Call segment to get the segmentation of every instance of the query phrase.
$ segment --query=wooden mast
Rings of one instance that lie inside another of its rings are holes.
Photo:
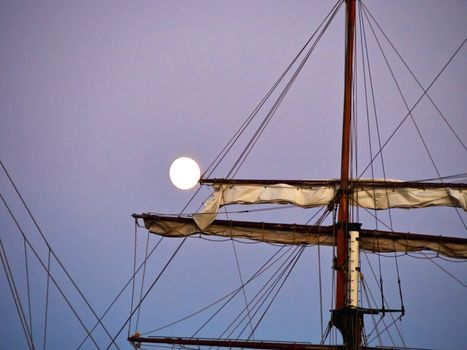
[[[350,220],[349,215],[349,192],[350,146],[350,136],[352,113],[353,58],[354,58],[354,47],[356,4],[356,0],[346,0],[346,42],[345,65],[344,97],[343,120],[342,143],[341,164],[340,195],[338,212],[337,235],[337,255],[335,264],[336,272],[336,300],[335,309],[333,315],[333,324],[341,331],[345,345],[349,349],[359,348],[361,344],[361,316],[358,315],[357,311],[349,308],[348,294],[349,286],[347,273],[348,271],[348,236]]]
[[[341,162],[340,192],[337,230],[337,258],[335,264],[336,272],[336,302],[332,317],[332,324],[338,328],[342,334],[344,346],[333,346],[329,348],[354,349],[361,349],[362,315],[357,308],[351,307],[348,300],[348,291],[349,287],[347,275],[348,259],[348,233],[351,226],[353,230],[361,225],[351,223],[349,219],[349,199],[350,137],[352,110],[353,57],[354,47],[356,0],[346,0],[346,43],[345,66],[344,99],[342,145]],[[203,345],[225,347],[263,348],[276,349],[324,349],[329,347],[322,345],[305,344],[302,348],[296,343],[285,343],[245,341],[237,342],[230,340],[206,340],[183,338],[146,338],[136,334],[127,339],[133,344],[152,343]]]

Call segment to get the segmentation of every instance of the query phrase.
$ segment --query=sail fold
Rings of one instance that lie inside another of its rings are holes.
[[[217,183],[213,185],[214,191],[200,212],[194,215],[194,220],[201,230],[206,229],[215,219],[219,210],[223,206],[235,204],[291,204],[306,208],[325,206],[334,202],[339,189],[339,182],[323,181],[321,185],[292,185],[284,183],[269,183],[265,184],[257,183]],[[376,181],[374,184],[367,182],[358,183],[350,189],[351,204],[360,207],[379,210],[393,208],[420,208],[434,206],[447,206],[463,208],[467,212],[467,190],[464,186],[460,187],[436,187],[425,185],[404,187],[402,182],[395,181],[391,182],[384,182],[384,186]]]
[[[143,219],[146,228],[152,233],[163,236],[172,237],[184,237],[198,234],[230,238],[245,239],[268,243],[302,245],[300,244],[331,246],[335,244],[334,226],[319,226],[238,221],[216,220],[201,231],[192,218],[180,217],[161,216],[154,214],[144,214],[135,217]],[[361,229],[360,234],[360,249],[370,252],[381,253],[405,253],[423,251],[427,250],[449,258],[467,259],[467,239],[462,238],[373,230]]]

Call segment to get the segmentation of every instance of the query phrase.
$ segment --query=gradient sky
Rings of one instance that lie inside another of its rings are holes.
[[[171,161],[183,155],[196,159],[204,170],[282,72],[333,5],[333,1],[2,1],[0,8],[0,156],[21,191],[51,245],[100,316],[132,273],[134,224],[131,214],[145,212],[178,213],[194,193],[174,189],[167,174]],[[342,9],[237,177],[244,178],[336,178],[339,174],[343,61],[343,13]],[[369,1],[365,3],[425,87],[429,84],[466,37],[467,2],[450,0]],[[213,243],[191,238],[143,305],[139,330],[146,331],[175,320],[217,299],[240,284],[231,242]],[[467,290],[430,261],[404,257],[399,260],[406,315],[401,324],[407,346],[435,348],[464,349],[467,343]],[[319,322],[317,249],[308,248],[255,338],[319,342]],[[413,112],[442,176],[466,172],[467,154],[425,98]],[[428,93],[466,143],[467,50],[463,48]],[[437,177],[412,124],[407,122],[384,151],[387,177],[414,180]],[[384,140],[407,113],[368,29],[375,95]],[[395,211],[395,230],[467,237],[456,211],[444,208],[435,210]],[[76,348],[85,333],[54,287],[50,290],[48,349]],[[27,347],[3,271],[0,278],[0,348],[19,349]],[[26,294],[23,241],[4,207],[0,212],[1,237],[23,298]],[[46,276],[29,250],[34,338],[38,349],[42,347]],[[48,253],[3,173],[0,177],[0,190],[44,261]],[[244,277],[252,273],[278,248],[269,246],[236,244]],[[410,106],[416,102],[422,92],[386,45],[386,49]],[[130,293],[128,289],[104,322],[113,335],[129,316]],[[89,327],[94,319],[54,261],[52,271]],[[394,259],[383,258],[386,294],[392,307],[399,308]],[[164,239],[157,256],[151,259],[147,279],[151,281],[180,241]],[[331,262],[329,248],[322,251],[325,322],[329,319]],[[296,213],[264,213],[259,220],[286,220],[304,224],[313,212],[301,210]],[[363,112],[359,132],[360,170],[369,160]],[[438,263],[467,284],[466,263],[447,263],[438,259]],[[169,335],[191,336],[199,321],[166,330]],[[223,162],[214,176],[224,176],[240,150],[235,148],[232,156]],[[220,320],[200,336],[216,337],[222,327]],[[209,194],[204,188],[188,210],[194,211]],[[95,340],[105,349],[109,340],[100,329]],[[144,254],[145,230],[140,229],[138,252]],[[126,348],[126,329],[118,339],[119,347]],[[232,307],[242,307],[242,299]],[[87,341],[85,349],[95,348]],[[466,222],[466,213],[458,212]],[[151,237],[152,246],[159,237]],[[361,267],[370,276],[369,267]]]

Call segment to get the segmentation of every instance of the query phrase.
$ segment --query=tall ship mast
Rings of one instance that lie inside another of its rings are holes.
[[[0,284],[0,332],[3,349],[159,349],[208,350],[212,348],[298,350],[329,349],[466,349],[467,297],[467,110],[465,70],[467,2],[423,0],[174,1],[126,2],[28,3],[7,0],[1,5],[2,81],[1,157]]]
[[[345,0],[345,25],[344,95],[342,124],[340,180],[281,180],[217,178],[202,177],[198,183],[214,187],[214,192],[204,204],[204,208],[190,217],[178,216],[174,217],[148,213],[133,215],[136,220],[143,220],[145,227],[152,233],[168,237],[187,237],[193,235],[210,235],[289,245],[314,245],[331,246],[335,248],[333,267],[335,274],[335,302],[326,333],[335,328],[341,333],[342,345],[331,345],[295,342],[278,342],[253,339],[216,339],[172,337],[144,337],[138,332],[127,339],[137,348],[144,344],[164,344],[182,346],[269,349],[373,349],[367,343],[364,331],[364,316],[392,313],[405,314],[403,303],[399,308],[387,308],[383,302],[380,308],[365,308],[359,304],[362,279],[359,260],[361,250],[379,254],[386,253],[414,252],[427,250],[446,257],[456,259],[467,259],[467,239],[460,238],[377,230],[364,228],[352,212],[351,208],[359,207],[376,210],[390,210],[394,208],[418,208],[436,206],[450,206],[467,210],[467,183],[449,183],[444,180],[424,182],[351,178],[352,121],[355,105],[354,77],[357,0]],[[235,204],[268,204],[290,204],[308,208],[322,206],[329,212],[338,213],[331,226],[252,222],[215,219],[222,207]]]

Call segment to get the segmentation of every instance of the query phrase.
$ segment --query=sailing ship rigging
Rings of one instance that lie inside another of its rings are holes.
[[[359,6],[359,23],[363,27],[365,19],[371,24],[363,3],[356,0],[347,0],[337,3],[322,26],[316,31],[318,39],[311,45],[313,49],[344,2],[346,23],[343,120],[342,126],[340,176],[338,180],[295,180],[239,179],[232,177],[243,163],[313,50],[309,50],[262,123],[225,179],[210,178],[206,171],[199,184],[212,186],[213,194],[205,201],[203,209],[188,217],[180,215],[174,216],[146,213],[133,215],[135,220],[142,219],[148,232],[166,237],[188,237],[194,235],[218,236],[233,239],[243,239],[276,244],[330,246],[335,248],[333,267],[335,274],[335,301],[326,333],[319,344],[251,340],[252,332],[247,339],[212,339],[173,337],[144,337],[138,332],[127,339],[138,348],[143,344],[162,344],[239,348],[296,349],[327,349],[334,348],[357,349],[370,349],[365,331],[365,316],[399,312],[399,318],[405,314],[404,304],[395,309],[388,308],[383,300],[380,307],[363,307],[361,303],[363,277],[360,265],[360,250],[378,254],[430,251],[438,256],[457,259],[467,259],[467,239],[447,236],[397,232],[391,228],[387,231],[362,226],[354,208],[363,208],[375,211],[398,208],[411,209],[438,206],[454,207],[467,211],[467,183],[448,183],[439,175],[438,181],[396,181],[387,179],[383,164],[383,179],[374,179],[373,161],[382,155],[384,145],[379,144],[380,148],[362,174],[371,166],[373,178],[369,179],[352,178],[351,169],[352,144],[355,140],[353,121],[357,103],[355,99],[356,82],[354,70],[356,70],[357,2]],[[215,219],[222,208],[233,204],[242,205],[268,204],[291,205],[306,208],[323,207],[327,213],[334,213],[331,225],[304,225]],[[323,345],[331,328],[338,329],[342,337],[342,345]],[[410,108],[405,101],[408,111],[403,121],[412,115],[412,111],[428,90],[423,89],[422,97]],[[222,159],[232,146],[227,144],[227,151],[218,156]],[[361,27],[359,35],[366,35]]]
[[[76,12],[57,4],[55,9],[71,15],[69,23],[34,10],[34,21],[25,20],[6,5],[4,15],[18,20],[4,21],[32,40],[17,45],[25,50],[20,59],[4,50],[11,69],[5,70],[5,81],[13,87],[25,71],[27,86],[34,86],[36,72],[42,79],[40,89],[24,90],[13,100],[8,91],[0,109],[19,122],[5,118],[7,128],[0,128],[2,143],[17,150],[0,162],[7,187],[0,192],[7,220],[1,220],[0,258],[6,278],[0,281],[12,294],[0,299],[0,333],[6,347],[37,349],[175,348],[188,350],[214,348],[291,349],[359,349],[456,346],[462,349],[467,340],[462,333],[467,285],[463,280],[467,258],[467,155],[461,75],[452,71],[461,67],[466,44],[461,34],[438,38],[424,22],[423,44],[448,50],[423,71],[416,71],[413,63],[430,59],[403,30],[418,26],[409,16],[434,19],[428,7],[405,13],[403,7],[416,8],[420,3],[373,2],[360,0],[330,0],[322,9],[316,2],[270,3],[255,2],[209,3],[156,2],[134,12],[116,3]],[[171,191],[162,177],[142,183],[142,174],[167,174],[164,164],[187,148],[203,160],[230,134],[234,134],[202,174],[195,192]],[[53,186],[34,176],[34,187],[43,189],[39,199],[29,207],[12,178],[21,174],[19,183],[27,183],[32,171],[42,170]],[[45,231],[54,226],[74,252],[62,260]],[[238,118],[270,83],[270,78],[286,67],[235,134]],[[27,135],[40,135],[20,147],[10,140],[10,123]],[[49,220],[32,216],[32,209],[54,202],[60,203]],[[87,70],[71,76],[61,74],[79,57]],[[464,5],[456,4],[457,14],[446,10],[452,28],[466,27],[457,23]],[[143,102],[149,80],[159,87],[153,102]],[[88,292],[102,305],[102,297],[116,296],[106,309],[93,308]],[[136,83],[131,95],[125,79],[123,98],[116,98],[123,75]],[[51,52],[32,57],[31,52],[51,38]],[[96,110],[106,104],[114,106],[100,125]],[[132,235],[117,229],[133,224],[126,214],[136,211]],[[248,24],[274,13],[270,23],[250,28]],[[132,62],[144,62],[151,56],[150,66],[135,72]],[[18,113],[16,99],[38,113]],[[9,29],[2,32],[16,45],[19,34]],[[78,174],[74,181],[56,181],[66,172]],[[131,263],[133,270],[122,289],[117,288]],[[46,186],[56,188],[62,199],[54,201]],[[78,270],[88,289],[70,276]],[[201,59],[198,66],[186,59],[196,52]],[[270,50],[249,69],[252,57]],[[76,204],[85,197],[88,216]],[[173,214],[148,212],[158,206]],[[229,87],[230,80],[242,81],[241,87]],[[77,134],[87,131],[97,143]],[[84,82],[79,93],[69,86]],[[92,96],[99,96],[100,104],[92,107]],[[91,240],[83,253],[78,244]],[[217,79],[204,80],[209,70]],[[181,211],[178,204],[192,196]],[[77,142],[90,154],[81,155]],[[84,172],[96,187],[85,183]],[[127,241],[134,238],[130,256]],[[47,40],[43,29],[54,33]],[[108,34],[101,25],[110,22]],[[75,270],[64,268],[75,261]],[[382,22],[396,13],[396,20]],[[166,151],[178,143],[176,152]],[[33,23],[34,34],[25,23]],[[377,85],[385,77],[390,83]],[[10,317],[14,308],[19,318]],[[11,174],[5,164],[13,165]]]

